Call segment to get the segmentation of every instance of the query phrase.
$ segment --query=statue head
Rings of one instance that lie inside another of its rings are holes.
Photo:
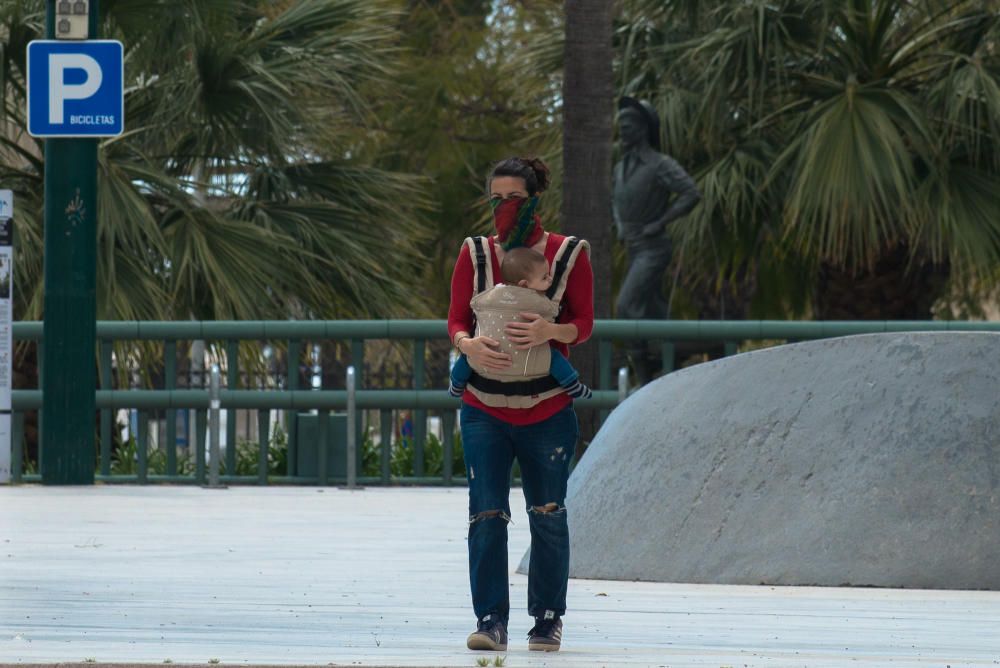
[[[660,123],[657,112],[650,103],[626,96],[619,99],[618,107],[619,111],[618,118],[620,136],[623,143],[627,147],[645,144],[658,151],[660,150]]]

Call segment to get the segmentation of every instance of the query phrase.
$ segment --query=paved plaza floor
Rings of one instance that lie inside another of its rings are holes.
[[[219,490],[156,486],[38,487],[0,487],[0,664],[83,663],[364,666],[472,666],[491,653],[465,650],[465,638],[473,626],[466,567],[466,493],[464,489],[402,488],[337,489],[237,487]],[[526,576],[511,575],[511,647],[504,655],[506,667],[693,666],[1000,666],[1000,592],[727,586],[571,580],[563,650],[554,654],[527,652]],[[513,491],[514,524],[510,529],[510,568],[514,569],[529,542],[521,492]]]

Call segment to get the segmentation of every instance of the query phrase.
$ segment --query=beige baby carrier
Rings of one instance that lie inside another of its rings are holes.
[[[552,352],[548,342],[525,350],[518,350],[506,337],[504,329],[506,323],[520,320],[518,314],[522,312],[534,312],[551,322],[555,321],[571,270],[581,252],[589,252],[589,242],[573,237],[567,237],[556,253],[552,271],[553,283],[543,296],[532,289],[495,283],[492,268],[491,248],[486,237],[474,237],[466,239],[474,265],[474,291],[470,304],[476,316],[475,336],[485,335],[500,342],[500,351],[512,355],[512,367],[500,371],[490,370],[470,364],[474,370],[467,387],[484,405],[495,407],[529,408],[564,391],[549,373]]]

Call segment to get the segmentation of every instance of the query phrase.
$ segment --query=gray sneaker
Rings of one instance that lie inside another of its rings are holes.
[[[558,651],[561,645],[562,625],[562,620],[558,617],[554,617],[549,619],[540,618],[536,618],[535,626],[528,632],[528,646],[529,650],[540,651]]]
[[[476,631],[469,635],[467,642],[468,649],[473,650],[506,651],[508,638],[505,624],[497,614],[488,614],[478,621]]]

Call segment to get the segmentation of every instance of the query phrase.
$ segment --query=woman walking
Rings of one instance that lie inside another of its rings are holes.
[[[521,320],[506,324],[504,336],[521,350],[545,343],[568,356],[568,347],[588,340],[593,326],[593,276],[585,241],[544,231],[533,209],[549,182],[549,170],[540,160],[514,157],[498,162],[489,173],[487,188],[494,214],[495,235],[467,240],[460,251],[453,273],[448,325],[452,342],[474,369],[482,369],[485,375],[473,374],[463,395],[461,430],[469,487],[469,562],[471,593],[478,626],[467,640],[468,649],[505,651],[507,647],[507,628],[510,610],[507,549],[507,524],[510,520],[510,475],[515,457],[520,466],[531,537],[527,610],[536,621],[528,636],[530,650],[554,651],[560,648],[568,580],[569,540],[565,500],[569,467],[578,435],[578,425],[571,399],[551,377],[523,382],[500,382],[484,376],[511,367],[511,356],[499,350],[499,340],[477,334],[470,298],[492,286],[492,276],[501,277],[500,267],[505,253],[515,247],[530,247],[546,256],[552,275],[551,298],[558,302],[561,310],[554,323],[535,313],[521,313]]]

